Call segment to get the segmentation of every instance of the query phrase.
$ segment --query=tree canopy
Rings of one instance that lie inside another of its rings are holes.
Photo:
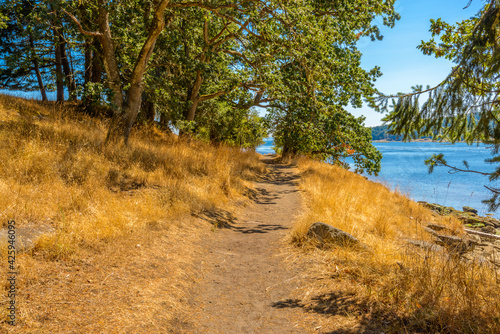
[[[284,153],[305,154],[333,162],[340,162],[348,156],[353,158],[359,171],[377,173],[380,168],[380,155],[370,143],[370,133],[363,125],[363,118],[355,118],[343,108],[349,104],[357,107],[375,92],[372,84],[380,74],[378,67],[368,71],[360,67],[361,54],[355,45],[360,38],[382,39],[379,29],[373,22],[375,18],[382,18],[383,24],[392,27],[399,16],[394,10],[394,0],[350,0],[320,1],[316,0],[266,1],[177,1],[169,0],[85,1],[41,1],[5,0],[0,5],[0,12],[5,18],[5,28],[0,31],[3,47],[0,51],[7,59],[1,64],[0,77],[2,88],[57,91],[58,100],[63,102],[66,91],[72,99],[80,98],[87,111],[97,104],[108,104],[113,114],[107,141],[126,140],[135,121],[160,123],[164,128],[177,128],[182,133],[217,142],[225,142],[246,147],[256,146],[266,134],[265,125],[269,125]],[[256,107],[268,109],[269,115],[265,123],[256,112]],[[14,60],[18,51],[25,55],[21,62]]]

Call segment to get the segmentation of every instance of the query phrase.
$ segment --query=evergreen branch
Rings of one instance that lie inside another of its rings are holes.
[[[489,187],[485,185],[484,186],[485,188],[492,192],[496,194],[500,194],[500,189],[497,189]]]
[[[452,173],[461,172],[475,173],[478,174],[482,175],[487,176],[491,175],[491,173],[482,172],[468,169],[463,169],[453,166],[450,165],[442,160],[438,161],[437,160],[436,164],[444,166],[449,168],[452,169]]]
[[[462,53],[461,59],[458,65],[454,67],[448,76],[438,84],[431,88],[425,90],[412,93],[395,95],[389,95],[389,96],[381,94],[381,99],[400,98],[404,98],[409,97],[418,96],[424,93],[433,91],[442,86],[451,79],[462,66],[466,65],[467,60],[468,61],[473,49],[474,43],[471,43]],[[484,23],[485,19],[490,12],[487,10],[482,13],[482,14],[478,21],[475,25],[471,34],[472,37],[478,32],[481,27],[481,24]],[[492,6],[495,0],[491,0],[490,6]]]

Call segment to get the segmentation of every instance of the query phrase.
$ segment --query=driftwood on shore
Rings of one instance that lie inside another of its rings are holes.
[[[474,230],[468,229],[464,229],[464,231],[470,234],[478,235],[483,237],[488,238],[499,240],[500,240],[500,235],[498,235],[482,232]]]

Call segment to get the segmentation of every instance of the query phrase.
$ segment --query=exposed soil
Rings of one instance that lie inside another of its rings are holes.
[[[253,197],[254,203],[246,208],[236,217],[229,213],[220,213],[207,218],[218,227],[215,231],[215,237],[206,241],[206,252],[201,267],[203,275],[193,289],[190,303],[193,310],[192,317],[192,325],[179,331],[199,333],[303,333],[307,331],[300,327],[302,310],[298,308],[280,308],[281,301],[288,299],[298,284],[298,269],[285,264],[283,252],[280,252],[283,237],[288,233],[295,216],[300,210],[300,197],[296,184],[298,177],[296,169],[287,165],[275,164],[271,157],[265,157],[264,161],[269,164],[270,171],[262,181],[256,183],[256,191]]]

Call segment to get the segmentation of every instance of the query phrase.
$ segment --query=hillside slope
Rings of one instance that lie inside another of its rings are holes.
[[[129,146],[103,146],[108,120],[92,118],[79,114],[72,105],[59,106],[0,95],[0,220],[5,233],[9,219],[16,221],[16,237],[28,247],[24,252],[18,252],[14,265],[18,272],[16,285],[17,325],[14,329],[6,323],[8,299],[0,299],[0,328],[15,333],[39,331],[54,333],[71,327],[77,332],[113,332],[124,327],[130,332],[145,331],[152,332],[180,319],[185,306],[182,297],[194,274],[192,264],[197,255],[199,239],[211,232],[209,223],[195,217],[233,206],[236,201],[246,201],[243,195],[251,186],[250,180],[266,170],[256,154],[224,146],[216,147],[196,141],[182,142],[153,128],[135,128]],[[5,285],[7,274],[7,243],[2,241],[0,275]]]

